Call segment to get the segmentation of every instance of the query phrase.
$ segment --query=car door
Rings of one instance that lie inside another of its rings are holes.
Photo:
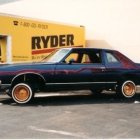
[[[81,86],[81,88],[86,86],[93,86],[93,84],[99,84],[105,81],[104,77],[105,71],[106,73],[104,62],[103,64],[102,57],[102,51],[100,50],[96,50],[90,49],[78,50],[77,48],[77,50],[73,52],[66,58],[65,57],[64,63],[61,63],[57,64],[55,71],[55,82],[60,85],[71,86],[78,87],[76,86]]]

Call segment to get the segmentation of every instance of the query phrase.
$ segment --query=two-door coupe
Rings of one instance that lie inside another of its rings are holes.
[[[134,96],[136,92],[136,86],[140,84],[140,65],[135,63],[125,56],[119,52],[115,50],[104,49],[90,48],[81,48],[75,47],[77,48],[63,48],[55,51],[45,58],[40,62],[36,63],[12,64],[5,64],[0,66],[0,83],[1,91],[5,91],[9,96],[11,96],[16,103],[23,104],[29,102],[33,98],[35,93],[42,92],[64,90],[74,90],[89,89],[94,92],[100,92],[103,90],[112,90],[122,94],[125,98],[130,98]]]

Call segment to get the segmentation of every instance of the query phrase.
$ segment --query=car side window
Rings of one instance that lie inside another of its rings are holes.
[[[89,59],[91,63],[98,63],[96,64],[102,63],[101,59],[101,55],[100,51],[96,51],[98,52],[91,52],[89,55]]]
[[[75,63],[76,61],[77,63],[78,57],[78,53],[72,53],[65,59],[65,63],[69,63],[69,61],[73,59]]]
[[[77,52],[73,52],[66,58],[64,62],[67,63],[71,62],[69,61],[72,60],[72,63],[88,64],[91,64],[102,63],[101,58],[100,51],[79,51]]]
[[[114,56],[114,54],[110,52],[106,52],[106,55],[107,63],[119,63],[118,59]]]
[[[89,55],[87,54],[83,54],[83,56],[81,62],[82,63],[91,63],[89,57]]]

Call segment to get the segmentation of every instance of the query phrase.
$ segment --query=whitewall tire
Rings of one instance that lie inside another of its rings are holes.
[[[136,93],[136,86],[134,82],[130,80],[126,81],[122,84],[121,89],[121,91],[124,97],[128,98],[132,98]]]
[[[15,85],[12,90],[12,97],[15,102],[20,104],[24,104],[29,102],[31,100],[33,96],[33,92],[31,87],[27,84],[23,83],[18,83],[20,84]]]

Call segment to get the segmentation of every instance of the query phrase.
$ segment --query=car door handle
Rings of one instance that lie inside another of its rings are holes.
[[[100,67],[101,69],[101,71],[105,71],[105,67]]]

